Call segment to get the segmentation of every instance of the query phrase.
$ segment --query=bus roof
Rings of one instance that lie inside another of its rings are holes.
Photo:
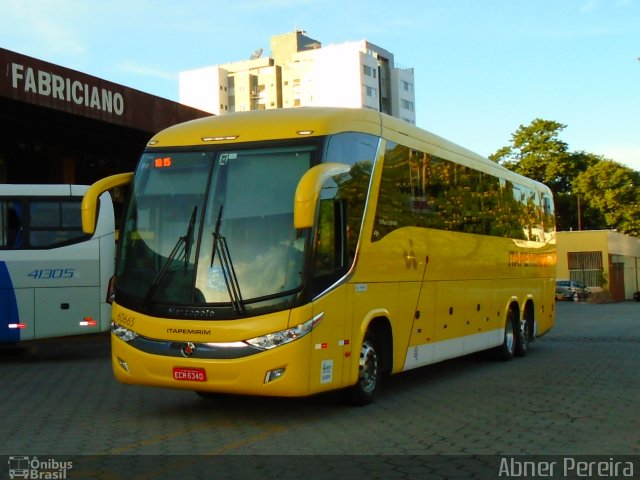
[[[323,107],[301,107],[297,108],[262,110],[236,113],[208,117],[187,122],[170,127],[160,132],[151,139],[148,145],[154,147],[192,146],[194,145],[260,141],[276,139],[299,138],[306,136],[318,136],[347,131],[357,131],[379,135],[381,131],[381,121],[380,114],[374,110]]]
[[[89,186],[83,185],[59,184],[2,184],[0,187],[0,196],[26,196],[30,197],[47,196],[83,196]]]
[[[215,145],[319,136],[351,131],[367,133],[400,143],[415,149],[437,155],[500,177],[537,187],[548,191],[546,186],[517,174],[490,160],[439,136],[391,116],[370,109],[358,108],[323,107],[300,107],[294,108],[259,110],[207,117],[175,125],[159,132],[149,141],[148,148],[163,148],[202,145]]]

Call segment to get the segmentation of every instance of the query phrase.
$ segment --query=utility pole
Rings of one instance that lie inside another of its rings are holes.
[[[581,231],[582,229],[581,209],[581,205],[580,196],[578,193],[577,198],[577,207],[578,227],[578,231]]]

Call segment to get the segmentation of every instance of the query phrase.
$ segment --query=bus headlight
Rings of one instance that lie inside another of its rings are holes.
[[[246,340],[244,341],[250,345],[263,350],[267,350],[286,344],[303,337],[313,330],[321,320],[324,315],[323,311],[306,322],[291,328],[277,332],[272,333]]]
[[[125,342],[130,342],[138,337],[137,333],[122,326],[112,321],[111,326],[112,333],[121,340]]]

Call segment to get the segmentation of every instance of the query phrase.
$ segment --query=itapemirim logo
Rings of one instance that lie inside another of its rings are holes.
[[[44,480],[58,480],[67,478],[67,471],[73,468],[73,462],[69,461],[58,461],[52,458],[42,460],[37,457],[21,456],[10,456],[8,460],[8,468],[9,478],[13,480],[17,478],[25,479]]]

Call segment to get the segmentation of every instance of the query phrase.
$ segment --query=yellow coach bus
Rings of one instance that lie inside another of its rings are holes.
[[[134,174],[123,174],[98,181],[83,199],[84,227],[90,232],[94,224],[95,200],[101,192],[132,180],[131,194],[122,223],[112,293],[112,361],[116,378],[123,383],[189,389],[206,396],[215,392],[273,396],[302,396],[338,389],[351,404],[368,404],[374,399],[383,376],[491,348],[504,359],[525,355],[532,340],[548,331],[554,322],[555,227],[552,195],[546,186],[523,177],[439,137],[378,112],[363,109],[299,108],[238,113],[192,121],[168,128],[151,138]]]

